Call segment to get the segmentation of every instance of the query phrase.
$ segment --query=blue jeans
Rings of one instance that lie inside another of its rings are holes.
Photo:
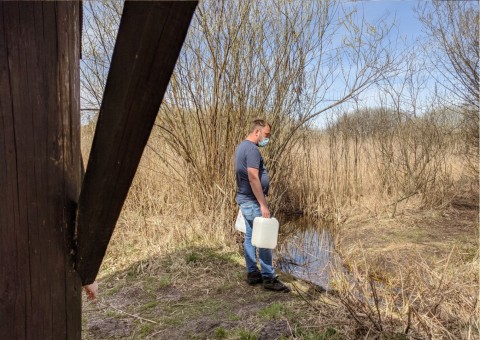
[[[253,223],[254,218],[262,216],[259,203],[253,201],[239,204],[245,220],[246,228],[246,233],[244,245],[244,254],[246,262],[247,272],[249,273],[254,272],[258,272],[256,251],[256,247],[253,246],[251,242],[252,239]],[[275,278],[275,272],[272,263],[272,250],[270,249],[259,248],[259,257],[262,277],[271,278]]]

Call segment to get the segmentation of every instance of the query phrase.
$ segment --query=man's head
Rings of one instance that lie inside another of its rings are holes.
[[[251,129],[249,135],[247,139],[255,143],[259,146],[266,146],[268,143],[270,136],[270,132],[271,128],[269,123],[264,120],[260,119],[257,119],[252,122]]]

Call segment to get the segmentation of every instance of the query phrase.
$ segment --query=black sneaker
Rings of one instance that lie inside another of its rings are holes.
[[[247,282],[249,285],[253,285],[258,284],[263,282],[263,280],[260,272],[256,271],[258,272],[253,272],[247,273]]]
[[[263,278],[263,285],[264,289],[287,293],[291,291],[290,288],[283,283],[277,278],[279,277],[276,277],[272,278]]]

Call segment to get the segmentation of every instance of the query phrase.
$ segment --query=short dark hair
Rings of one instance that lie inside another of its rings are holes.
[[[266,126],[272,127],[271,126],[266,120],[260,119],[255,119],[254,121],[253,119],[251,126],[251,130],[249,131],[253,132],[256,128],[260,127],[262,128]]]

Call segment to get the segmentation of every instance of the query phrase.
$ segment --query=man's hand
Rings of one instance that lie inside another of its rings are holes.
[[[262,213],[262,217],[266,218],[270,218],[270,213],[268,207],[265,205],[260,205],[261,213]]]
[[[89,285],[86,285],[83,287],[86,293],[88,301],[89,300],[95,300],[97,294],[98,288],[98,284],[96,281]]]

